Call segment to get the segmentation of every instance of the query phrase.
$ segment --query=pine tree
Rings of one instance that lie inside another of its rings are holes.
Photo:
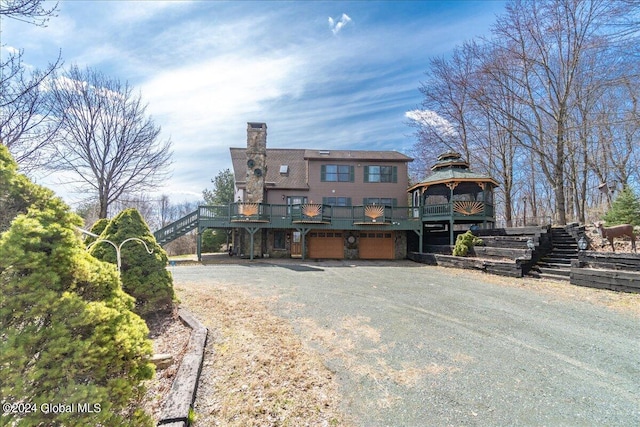
[[[167,254],[157,242],[143,218],[136,209],[126,209],[111,220],[100,235],[99,239],[109,240],[118,246],[127,239],[133,237],[141,239],[152,252],[150,255],[143,244],[134,240],[124,243],[121,249],[121,258],[122,264],[121,273],[123,288],[127,293],[135,298],[135,312],[146,318],[155,313],[161,314],[172,310],[175,296],[171,274],[166,267],[168,260]],[[116,264],[117,260],[115,248],[109,244],[101,243],[94,243],[89,252],[98,259]]]
[[[609,211],[605,214],[604,219],[608,226],[620,224],[631,224],[635,226],[640,226],[640,200],[630,187],[626,186],[618,195],[614,201]]]
[[[24,175],[18,174],[17,169],[17,165],[11,156],[6,146],[0,144],[0,233],[7,230],[12,220],[20,213],[26,213],[29,206],[45,201],[53,197],[53,193],[49,190],[31,183]]]
[[[36,411],[21,414],[2,414],[1,424],[33,426],[40,425],[84,426],[89,425],[152,425],[150,417],[135,408],[135,401],[143,392],[142,381],[152,377],[154,368],[148,361],[153,349],[145,322],[131,311],[134,299],[124,293],[115,267],[97,260],[88,254],[74,227],[81,225],[81,219],[50,191],[37,186],[21,175],[17,175],[15,165],[0,147],[0,178],[3,182],[3,201],[14,207],[18,215],[14,217],[9,229],[0,235],[0,366],[2,370],[0,389],[3,403],[27,402],[35,405]],[[41,405],[51,403],[99,405],[99,411],[81,413],[53,411],[46,414]]]

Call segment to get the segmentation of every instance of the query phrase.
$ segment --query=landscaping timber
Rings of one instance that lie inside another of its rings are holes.
[[[523,277],[523,263],[517,260],[509,262],[501,262],[471,257],[463,257],[448,255],[429,253],[424,253],[410,252],[407,257],[412,260],[423,264],[466,269],[471,269],[483,271],[492,274],[511,277]]]
[[[590,251],[581,251],[578,256],[579,267],[585,267],[607,269],[619,270],[640,271],[640,254],[622,253],[614,253]]]
[[[625,292],[640,293],[640,273],[616,270],[610,270],[587,268],[571,268],[571,284],[581,286]]]
[[[640,254],[634,254],[606,253],[591,251],[581,251],[578,256],[578,260],[573,260],[571,268],[570,282],[575,285],[626,292],[640,293]]]
[[[195,399],[199,379],[201,371],[208,331],[195,317],[185,310],[179,308],[179,316],[192,330],[187,352],[184,356],[181,363],[168,396],[164,402],[160,419],[158,425],[173,427],[185,427],[188,425],[189,413]]]

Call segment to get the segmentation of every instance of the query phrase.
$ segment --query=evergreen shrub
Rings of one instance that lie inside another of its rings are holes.
[[[153,253],[149,254],[143,244],[135,240],[126,242],[121,248],[121,277],[124,291],[135,298],[135,312],[146,318],[154,314],[162,314],[172,311],[175,296],[173,286],[172,276],[167,268],[168,258],[166,253],[156,241],[148,226],[140,214],[136,209],[131,208],[121,212],[109,222],[100,235],[99,239],[109,240],[119,247],[126,239],[134,237],[141,239]],[[116,264],[117,260],[115,248],[108,243],[95,243],[90,249],[90,253],[100,260]]]
[[[3,198],[20,212],[13,220],[9,229],[0,235],[0,391],[2,403],[29,403],[36,410],[21,413],[4,413],[0,418],[0,424],[33,426],[46,425],[85,426],[152,425],[151,417],[135,407],[144,391],[142,381],[153,376],[154,366],[148,361],[153,349],[145,322],[131,311],[134,300],[122,290],[116,268],[89,255],[75,228],[83,221],[50,191],[37,186],[16,173],[15,163],[0,148],[0,177],[9,187],[2,187],[3,195],[11,195],[13,199]],[[47,404],[76,405],[74,411],[45,411]],[[93,412],[77,412],[79,404],[90,404]]]
[[[483,240],[473,235],[472,231],[468,231],[463,234],[457,236],[455,245],[453,251],[453,256],[467,256],[470,249],[474,246],[483,244]]]

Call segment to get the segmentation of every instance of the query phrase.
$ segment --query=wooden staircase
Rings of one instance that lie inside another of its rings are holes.
[[[162,246],[186,234],[197,227],[199,220],[199,210],[192,212],[157,231],[153,233],[157,242]]]
[[[552,247],[551,251],[540,259],[531,269],[527,275],[539,278],[568,281],[570,280],[571,266],[571,262],[578,259],[578,246],[574,237],[566,231],[565,227],[552,227],[551,232]]]

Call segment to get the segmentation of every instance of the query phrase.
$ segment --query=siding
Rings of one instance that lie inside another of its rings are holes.
[[[309,202],[322,203],[323,197],[350,197],[354,205],[360,205],[364,198],[375,197],[397,199],[398,206],[407,206],[408,175],[406,162],[397,162],[371,161],[363,162],[356,159],[345,160],[331,159],[322,160],[310,159],[308,164],[310,189],[307,195]],[[322,165],[333,164],[354,166],[354,182],[321,182]],[[370,165],[391,166],[397,167],[397,183],[365,183],[365,167]]]

